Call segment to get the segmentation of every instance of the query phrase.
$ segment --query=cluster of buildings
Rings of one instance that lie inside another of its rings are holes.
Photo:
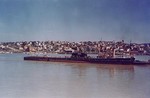
[[[0,45],[0,53],[26,53],[30,52],[43,53],[66,53],[79,52],[83,52],[95,54],[100,53],[98,54],[105,55],[112,56],[112,55],[115,49],[117,51],[116,53],[130,54],[141,55],[150,55],[150,44],[144,44],[130,43],[126,43],[123,41],[116,42],[114,41],[89,41],[77,42],[59,41],[24,41],[22,42],[1,42]]]

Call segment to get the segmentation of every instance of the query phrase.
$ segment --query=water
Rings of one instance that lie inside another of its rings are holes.
[[[150,66],[134,66],[110,65],[82,64],[61,63],[47,62],[25,61],[23,61],[24,54],[0,54],[0,98],[149,98],[150,94]]]

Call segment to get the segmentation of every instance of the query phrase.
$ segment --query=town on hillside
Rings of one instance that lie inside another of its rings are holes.
[[[76,51],[80,52],[84,52],[90,54],[97,54],[99,53],[108,54],[110,57],[113,53],[114,49],[117,49],[118,53],[120,52],[125,54],[140,55],[150,55],[150,43],[143,44],[133,43],[125,43],[123,39],[122,41],[114,42],[116,41],[86,41],[78,42],[60,41],[29,41],[11,42],[1,42],[0,45],[0,53],[31,53],[29,52],[36,53],[58,53],[62,54],[71,53]]]

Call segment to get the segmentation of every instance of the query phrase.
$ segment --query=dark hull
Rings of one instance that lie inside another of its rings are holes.
[[[29,57],[24,57],[24,60],[40,61],[44,61],[59,62],[64,62],[79,63],[88,63],[103,64],[120,64],[133,65],[135,62],[135,58],[109,58],[105,59],[101,58],[63,58],[49,57],[45,57],[31,56],[27,56]],[[139,62],[138,64],[140,64]]]

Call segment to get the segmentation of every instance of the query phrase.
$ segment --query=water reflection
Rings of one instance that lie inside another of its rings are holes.
[[[18,61],[14,60],[14,56],[8,56],[6,55],[4,59],[4,56],[0,57],[0,89],[1,87],[0,94],[0,98],[149,98],[150,94],[149,95],[150,89],[150,76],[149,78],[150,71],[150,67],[148,66],[142,67],[138,66],[124,65],[107,65],[87,64],[83,64],[79,63],[75,64],[70,63],[38,62],[32,62],[20,60],[20,56],[16,56]]]
[[[121,74],[126,73],[124,74],[129,74],[130,77],[131,75],[133,79],[134,73],[134,66],[132,65],[108,65],[104,64],[106,65],[91,64],[80,64],[82,63],[78,64],[78,63],[76,64],[65,64],[72,67],[72,71],[73,73],[77,73],[79,77],[80,76],[81,77],[86,75],[88,72],[92,71],[93,73],[96,72],[96,74],[103,74],[107,72],[108,73],[110,78],[112,78],[116,76],[117,74]]]
[[[134,66],[132,65],[105,65],[101,66],[98,66],[97,70],[100,71],[104,70],[108,70],[109,77],[112,78],[113,78],[119,74],[122,75],[126,74],[127,75],[129,79],[133,79],[134,77]]]
[[[112,65],[105,65],[87,64],[67,64],[64,66],[69,67],[70,67],[70,75],[68,76],[68,80],[66,80],[67,89],[66,94],[68,97],[69,98],[69,96],[73,96],[73,98],[97,98],[101,97],[106,98],[113,98],[117,97],[113,94],[119,95],[121,98],[122,94],[124,97],[126,92],[127,94],[128,90],[127,88],[130,87],[131,83],[132,85],[134,81],[134,66]],[[120,92],[123,88],[125,92]],[[109,92],[108,94],[106,93]]]

